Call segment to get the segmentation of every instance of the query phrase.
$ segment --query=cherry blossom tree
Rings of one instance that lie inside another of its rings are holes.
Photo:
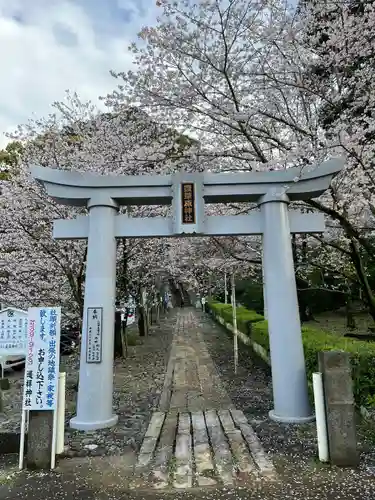
[[[23,152],[7,180],[2,181],[0,205],[0,229],[2,236],[0,243],[1,267],[0,294],[2,302],[21,307],[33,305],[58,304],[63,306],[63,311],[78,319],[82,315],[86,252],[86,243],[79,241],[56,241],[52,239],[52,221],[57,218],[69,219],[87,210],[58,205],[48,198],[42,188],[30,178],[29,165],[36,164],[69,170],[88,171],[103,174],[140,174],[152,172],[169,172],[180,167],[179,162],[180,150],[189,147],[193,148],[194,142],[167,128],[160,128],[143,113],[136,110],[124,109],[115,114],[99,112],[91,103],[82,103],[76,94],[68,94],[65,102],[55,104],[56,113],[44,119],[34,121],[25,126],[20,126],[12,138],[23,145]],[[138,273],[141,267],[149,268],[151,257],[158,258],[157,241],[136,241],[123,242],[121,258],[128,263],[133,262],[134,273]],[[161,215],[166,210],[162,207],[132,207],[132,216]],[[128,265],[127,271],[132,273],[132,267]]]
[[[373,317],[375,317],[375,299],[370,286],[362,255],[363,250],[371,262],[375,257],[375,248],[373,244],[372,233],[374,229],[374,197],[375,187],[373,173],[375,147],[374,108],[375,97],[373,57],[374,50],[375,2],[363,2],[358,0],[350,2],[323,2],[307,1],[301,8],[301,14],[306,26],[305,41],[313,55],[303,83],[308,92],[319,95],[319,119],[326,136],[336,141],[347,158],[347,166],[344,173],[333,183],[330,191],[319,200],[312,200],[309,205],[322,211],[335,221],[336,229],[341,228],[341,234],[336,243],[336,250],[340,250],[343,256],[351,260]]]
[[[331,235],[315,242],[337,257],[336,267],[349,257],[365,294],[371,313],[375,319],[375,302],[361,258],[361,247],[373,255],[373,246],[368,237],[373,224],[373,211],[371,168],[374,149],[369,140],[373,130],[373,65],[365,64],[364,58],[369,61],[373,52],[374,9],[372,2],[355,19],[350,11],[351,5],[362,2],[310,2],[311,5],[296,12],[295,6],[284,0],[206,0],[198,3],[188,0],[171,2],[160,0],[161,14],[156,26],[144,28],[140,34],[140,43],[134,43],[130,48],[134,55],[135,70],[113,74],[119,85],[106,101],[114,109],[135,103],[159,122],[188,131],[199,139],[200,149],[197,156],[215,158],[211,169],[226,170],[244,170],[285,168],[291,165],[305,167],[331,156],[342,155],[348,158],[346,169],[334,182],[331,189],[320,199],[309,202],[309,207],[322,211],[339,225],[341,233],[334,252]],[[348,111],[337,113],[327,128],[322,117],[324,110],[332,115],[349,91],[349,79],[355,90]],[[322,47],[314,38],[319,38],[316,16],[319,11],[328,35]],[[324,16],[329,4],[332,12],[337,6],[338,14]],[[311,70],[320,67],[322,78]]]
[[[299,157],[300,150],[311,149],[311,141],[316,139],[315,103],[307,100],[297,85],[280,87],[278,80],[284,78],[289,83],[298,81],[306,64],[305,55],[296,51],[292,31],[300,29],[294,22],[294,13],[287,2],[274,0],[247,0],[219,1],[207,0],[197,3],[186,0],[174,2],[160,1],[162,14],[156,27],[143,29],[140,34],[141,44],[131,46],[137,70],[124,73],[112,73],[120,82],[117,90],[106,99],[114,108],[135,102],[157,120],[182,130],[194,131],[201,144],[201,154],[221,159],[218,168],[259,168]]]

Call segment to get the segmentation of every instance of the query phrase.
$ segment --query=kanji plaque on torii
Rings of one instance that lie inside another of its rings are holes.
[[[70,220],[59,220],[54,222],[54,237],[58,239],[88,239],[84,306],[77,414],[71,421],[71,427],[82,430],[93,430],[112,426],[118,421],[112,406],[115,298],[116,278],[116,238],[147,237],[248,235],[253,234],[262,235],[264,273],[266,286],[274,407],[269,416],[274,420],[290,423],[308,422],[313,418],[309,402],[290,233],[320,233],[325,231],[324,216],[320,213],[304,213],[287,210],[291,201],[306,200],[320,196],[329,186],[332,178],[342,170],[345,161],[335,158],[305,170],[295,167],[278,171],[221,174],[180,172],[164,176],[105,176],[32,166],[32,176],[44,185],[49,195],[58,203],[88,207],[89,215]],[[102,309],[101,331],[102,341],[100,357],[95,354],[95,363],[88,361],[85,354],[89,340],[88,311],[93,308]],[[134,218],[118,214],[119,205],[172,205],[172,217]],[[245,215],[223,216],[205,216],[205,203],[227,203],[254,202],[260,209]]]
[[[196,220],[195,219],[195,187],[194,183],[182,183],[181,186],[182,218],[183,224],[195,224]]]

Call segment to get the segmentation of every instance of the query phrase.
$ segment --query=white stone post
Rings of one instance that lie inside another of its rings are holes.
[[[111,427],[117,423],[118,417],[113,414],[112,400],[113,396],[114,323],[115,319],[116,260],[115,219],[118,205],[109,197],[103,195],[103,200],[98,197],[91,199],[88,205],[89,213],[89,227],[83,321],[82,332],[78,396],[77,401],[77,414],[70,422],[70,426],[75,429],[87,431]],[[87,363],[86,357],[87,341],[87,309],[92,308],[103,308],[102,327],[102,359],[100,363]]]
[[[270,411],[270,418],[276,421],[288,423],[302,423],[314,420],[312,414],[308,398],[307,382],[296,286],[294,268],[288,212],[288,198],[283,192],[276,188],[261,198],[260,203],[263,216],[263,238],[264,274],[266,285],[266,300],[268,312],[268,319],[274,403],[274,409]]]

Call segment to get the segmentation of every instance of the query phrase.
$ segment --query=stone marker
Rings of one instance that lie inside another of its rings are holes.
[[[329,451],[331,464],[339,466],[357,466],[359,463],[359,453],[357,447],[356,429],[355,420],[356,419],[350,361],[349,353],[341,351],[325,351],[318,354],[319,366],[319,370],[323,375],[324,392],[327,422],[327,427],[329,447]]]
[[[29,420],[29,430],[27,438],[27,448],[26,463],[28,469],[49,469],[51,464],[51,453],[53,424],[53,411],[30,411]]]

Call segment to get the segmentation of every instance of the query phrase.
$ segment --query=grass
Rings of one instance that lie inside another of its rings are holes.
[[[347,328],[346,323],[346,316],[344,311],[339,310],[335,312],[330,312],[314,315],[315,321],[304,322],[302,326],[309,326],[315,328],[317,328],[342,336],[348,333],[352,333],[365,335],[369,334],[368,328],[375,326],[372,317],[367,313],[360,312],[355,314],[354,318],[355,320],[356,328],[354,329]]]

